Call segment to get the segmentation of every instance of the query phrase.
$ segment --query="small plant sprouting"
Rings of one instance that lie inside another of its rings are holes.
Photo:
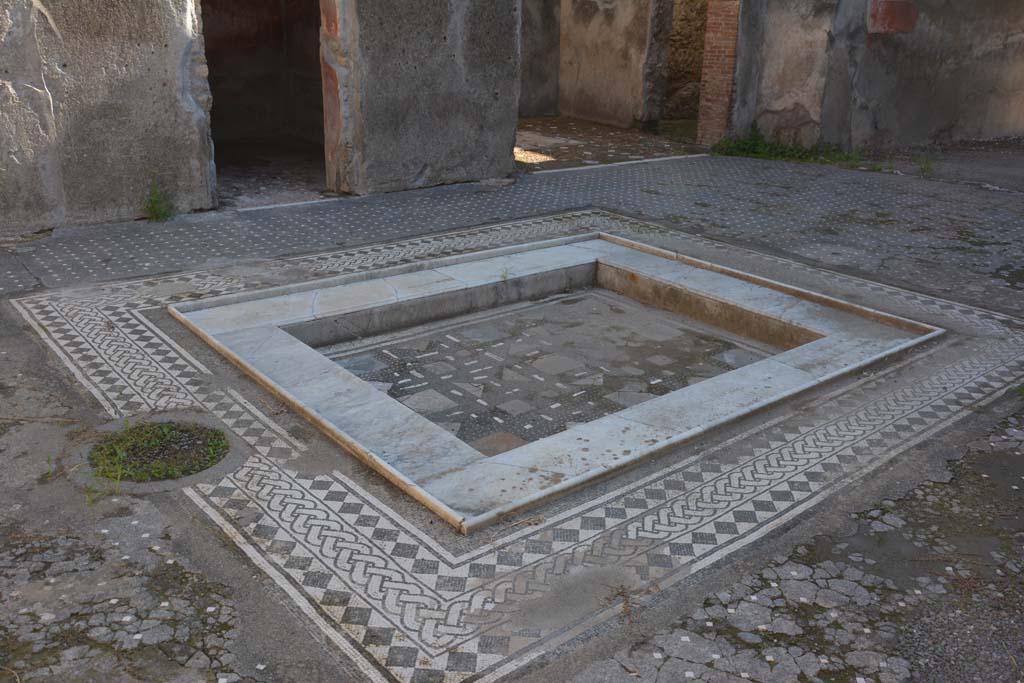
[[[915,160],[918,166],[918,168],[922,177],[927,178],[931,177],[934,172],[934,168],[933,161],[926,156],[920,156]]]
[[[151,186],[143,207],[143,212],[146,218],[152,221],[162,222],[171,219],[175,214],[173,203],[167,193],[165,192],[154,182]]]
[[[86,485],[85,489],[85,493],[87,504],[91,506],[107,495],[109,492],[92,485]]]

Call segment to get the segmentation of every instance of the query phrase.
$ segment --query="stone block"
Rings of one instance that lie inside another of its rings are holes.
[[[76,223],[138,218],[152,183],[168,194],[179,212],[214,206],[215,186],[209,123],[210,98],[197,3],[193,0],[155,0],[145,3],[121,0],[100,3],[60,0],[39,3],[26,0],[7,0],[0,8],[0,237],[13,237],[38,229]]]
[[[328,186],[337,191],[365,194],[500,177],[512,172],[520,83],[520,12],[517,0],[487,2],[426,0],[413,6],[398,0],[323,0],[322,60],[326,132]]]

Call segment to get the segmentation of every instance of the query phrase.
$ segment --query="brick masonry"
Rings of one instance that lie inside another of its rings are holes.
[[[740,9],[740,0],[710,0],[708,4],[707,21],[701,83],[701,93],[699,113],[698,143],[706,145],[713,144],[725,136],[729,128],[733,97]]]

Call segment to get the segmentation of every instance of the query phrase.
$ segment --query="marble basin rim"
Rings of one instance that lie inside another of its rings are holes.
[[[728,423],[941,335],[939,328],[613,235],[593,233],[412,263],[384,269],[176,304],[168,308],[171,315],[343,447],[464,534],[468,533],[609,475]],[[325,357],[317,348],[344,341],[371,337],[471,313],[589,287],[600,287],[778,350],[773,356],[490,457]]]

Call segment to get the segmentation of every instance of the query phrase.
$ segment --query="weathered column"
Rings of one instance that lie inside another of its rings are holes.
[[[520,25],[518,0],[422,0],[414,4],[403,0],[321,0],[322,26],[322,68],[324,95],[327,186],[336,191],[364,194],[499,177],[512,172],[519,92]]]

